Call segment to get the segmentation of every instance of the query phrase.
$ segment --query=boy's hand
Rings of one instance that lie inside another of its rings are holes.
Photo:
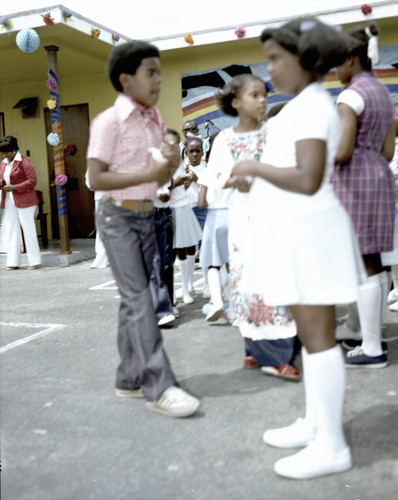
[[[171,178],[173,174],[175,169],[170,168],[168,160],[159,161],[154,159],[152,154],[153,153],[149,152],[148,157],[148,168],[147,172],[148,176],[148,182],[156,181],[160,187],[168,182]]]
[[[181,160],[180,153],[180,149],[178,143],[172,143],[163,141],[161,145],[160,151],[163,156],[168,162],[168,167],[173,169],[173,173],[179,166]]]

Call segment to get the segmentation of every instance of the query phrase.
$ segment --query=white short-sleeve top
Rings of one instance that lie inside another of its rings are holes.
[[[267,139],[261,161],[263,163],[282,168],[293,167],[297,166],[296,153],[296,142],[306,139],[320,139],[327,143],[326,160],[323,182],[317,192],[313,195],[299,194],[279,188],[259,178],[254,179],[250,197],[269,208],[273,217],[315,212],[330,208],[339,203],[330,182],[330,178],[341,135],[340,121],[333,100],[324,88],[323,83],[316,82],[309,85],[293,99],[274,117],[268,120]]]

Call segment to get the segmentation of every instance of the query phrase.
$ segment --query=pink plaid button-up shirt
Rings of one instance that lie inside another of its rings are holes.
[[[109,171],[120,173],[129,173],[143,171],[148,167],[148,148],[153,147],[159,147],[167,130],[160,113],[155,107],[147,108],[124,94],[120,94],[115,101],[114,105],[95,117],[90,128],[90,136],[87,153],[87,159],[95,158],[109,165]],[[117,190],[104,191],[105,197],[111,197],[116,200],[128,200],[155,199],[158,186],[156,182],[152,182]]]

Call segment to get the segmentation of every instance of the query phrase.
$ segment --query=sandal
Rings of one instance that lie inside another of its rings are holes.
[[[298,381],[302,378],[300,373],[297,368],[296,369],[293,365],[287,364],[275,366],[267,366],[261,367],[261,371],[265,374],[292,381]]]
[[[7,271],[16,270],[20,268],[17,266],[8,266],[6,269]]]
[[[243,362],[243,366],[242,367],[246,369],[251,369],[258,368],[259,366],[255,359],[251,356],[247,356],[244,360]]]
[[[28,270],[35,270],[41,267],[40,264],[38,265],[33,265],[28,267]]]

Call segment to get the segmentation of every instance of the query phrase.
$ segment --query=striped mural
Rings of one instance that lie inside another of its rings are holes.
[[[237,122],[236,118],[225,116],[218,107],[215,98],[215,92],[237,74],[244,73],[252,73],[262,78],[266,82],[270,82],[270,77],[267,71],[267,61],[248,65],[244,64],[218,68],[202,72],[182,74],[182,86],[183,96],[182,105],[184,121],[193,119],[198,123],[202,136],[207,136],[206,121],[210,121],[220,129],[232,126]],[[392,96],[393,102],[398,102],[398,44],[380,47],[380,64],[373,69],[380,79],[388,88]],[[332,71],[325,76],[325,86],[333,96],[337,96],[342,90],[342,86],[337,77],[336,72]],[[268,110],[277,103],[289,100],[292,96],[268,92]]]

